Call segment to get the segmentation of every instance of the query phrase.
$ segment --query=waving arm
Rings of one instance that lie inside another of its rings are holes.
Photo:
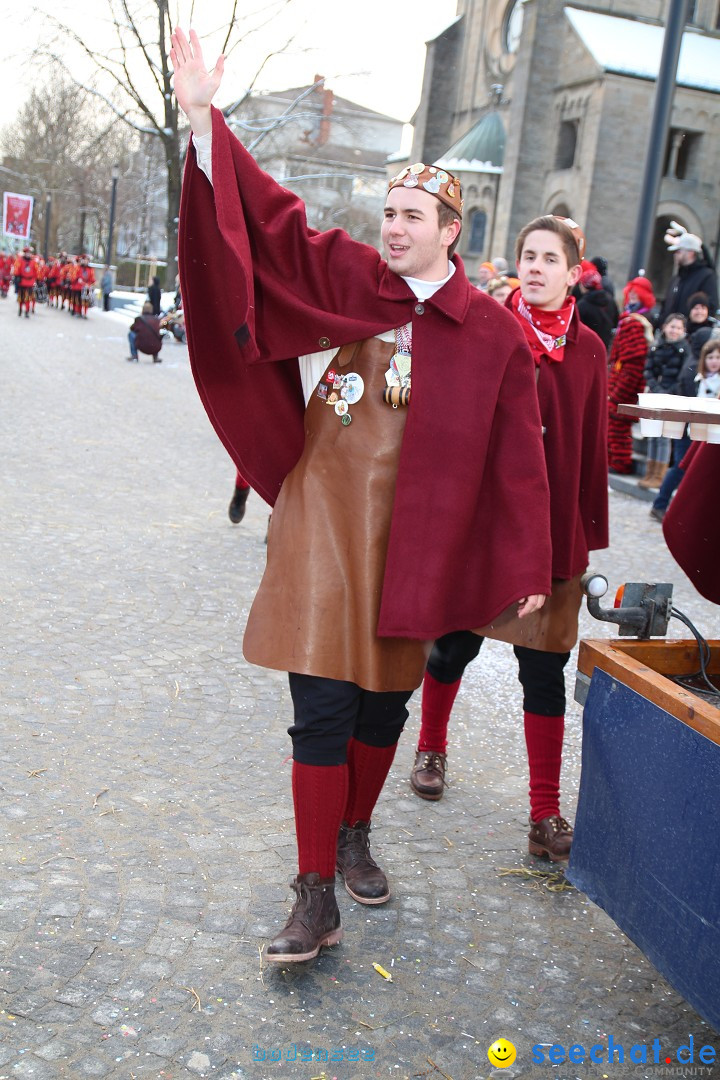
[[[208,133],[212,128],[210,104],[220,84],[224,69],[224,55],[219,55],[213,71],[207,72],[198,35],[194,30],[190,30],[188,39],[182,29],[176,28],[172,34],[172,45],[170,56],[174,71],[174,89],[179,105],[186,114],[194,133],[200,136]]]

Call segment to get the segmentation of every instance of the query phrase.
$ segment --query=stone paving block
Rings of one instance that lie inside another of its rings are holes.
[[[30,1080],[53,1080],[62,1075],[53,1064],[44,1061],[33,1054],[28,1054],[16,1058],[9,1066],[13,1077]]]

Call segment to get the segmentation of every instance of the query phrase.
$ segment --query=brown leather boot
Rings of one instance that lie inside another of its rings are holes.
[[[648,489],[656,486],[655,481],[657,470],[660,464],[658,461],[650,460],[646,462],[645,474],[638,482],[638,488]]]
[[[369,845],[370,824],[361,822],[357,822],[354,828],[342,823],[338,836],[337,859],[337,870],[343,878],[346,890],[357,902],[368,905],[377,905],[386,902],[390,897],[389,885],[385,874],[377,865],[370,854]]]
[[[339,911],[335,896],[335,879],[322,879],[317,872],[297,876],[291,885],[298,896],[284,929],[272,940],[265,953],[268,960],[282,963],[307,961],[316,957],[322,946],[331,946],[339,943],[343,936]]]
[[[552,862],[566,862],[569,858],[574,830],[562,816],[549,816],[537,822],[530,820],[529,845],[530,854],[541,856],[548,856]]]
[[[650,488],[658,488],[660,487],[669,468],[668,464],[657,463],[656,471]]]
[[[410,775],[410,783],[413,790],[419,797],[431,801],[437,801],[441,799],[444,792],[447,755],[430,751],[417,751],[415,763]]]

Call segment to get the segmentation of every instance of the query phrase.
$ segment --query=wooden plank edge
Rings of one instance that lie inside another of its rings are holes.
[[[597,667],[720,746],[720,710],[677,684],[625,651],[617,648],[613,642],[584,640],[580,642],[578,669],[589,678]]]

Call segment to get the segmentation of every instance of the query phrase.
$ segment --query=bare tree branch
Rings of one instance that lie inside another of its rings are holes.
[[[221,54],[224,54],[233,31],[235,24],[237,9],[237,0],[233,0],[233,7],[231,16],[226,37],[221,50]]]
[[[134,17],[131,12],[128,5],[127,0],[121,0],[121,7],[123,12],[126,17],[128,26],[132,35],[135,39],[138,47],[140,49],[155,82],[157,88],[162,94],[162,88],[156,72],[156,65],[148,53],[146,46],[136,24]],[[126,71],[126,63],[123,64]],[[162,32],[160,38],[162,43]]]
[[[292,37],[277,50],[275,50],[266,55],[258,67],[249,85],[244,92],[242,97],[238,99],[233,103],[222,110],[226,118],[230,116],[235,111],[245,102],[252,92],[255,85],[266,65],[271,59],[285,51],[292,41]],[[232,47],[235,48],[237,44]]]

